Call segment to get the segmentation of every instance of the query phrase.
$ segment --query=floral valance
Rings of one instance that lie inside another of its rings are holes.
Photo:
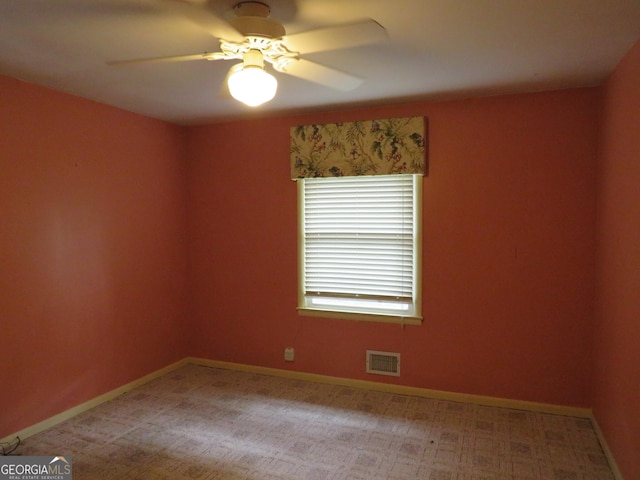
[[[426,174],[426,148],[425,117],[405,117],[377,120],[315,125],[309,125],[292,127],[290,133],[291,178],[325,177],[395,174]]]

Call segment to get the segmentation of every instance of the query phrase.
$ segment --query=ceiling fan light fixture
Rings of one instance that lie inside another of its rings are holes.
[[[258,66],[245,66],[231,74],[228,80],[228,86],[232,97],[241,102],[253,107],[258,106],[273,99],[276,93],[277,87],[277,82],[274,76],[268,73],[262,68]]]
[[[234,69],[228,79],[228,86],[232,97],[241,102],[253,107],[258,106],[273,99],[277,90],[277,81],[274,76],[264,70],[264,64],[262,51],[257,50],[250,50],[244,54],[244,64]]]

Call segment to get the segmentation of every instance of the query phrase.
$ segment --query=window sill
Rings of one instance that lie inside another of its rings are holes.
[[[298,313],[300,316],[311,317],[317,317],[343,319],[346,320],[394,324],[403,325],[411,325],[418,326],[422,324],[422,317],[412,316],[403,316],[383,315],[359,313],[314,309],[298,307]]]

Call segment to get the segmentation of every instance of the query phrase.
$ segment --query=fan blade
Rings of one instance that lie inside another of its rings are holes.
[[[113,66],[146,63],[158,63],[175,62],[199,60],[218,60],[217,53],[210,53],[206,52],[199,54],[191,54],[185,55],[167,56],[144,58],[126,60],[112,61],[105,62],[108,64]]]
[[[304,59],[294,59],[279,71],[287,74],[339,90],[346,91],[352,90],[363,84],[363,79],[323,65]]]
[[[234,42],[243,42],[245,37],[229,23],[211,11],[207,9],[206,4],[199,4],[184,0],[165,0],[165,3],[169,9],[182,16],[206,31],[216,38]]]
[[[141,3],[134,4],[123,0],[96,0],[89,2],[85,0],[69,0],[62,2],[39,2],[39,10],[40,14],[49,18],[57,15],[67,18],[74,15],[83,16],[87,15],[92,17],[96,15],[107,16],[143,15],[152,14],[157,14],[160,10],[157,5]]]
[[[284,36],[283,40],[286,46],[292,51],[303,54],[362,46],[372,44],[385,42],[389,39],[386,29],[373,20],[369,19],[364,21],[324,28],[317,29]]]

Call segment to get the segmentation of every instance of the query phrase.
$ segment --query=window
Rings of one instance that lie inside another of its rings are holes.
[[[299,308],[301,314],[411,324],[419,324],[421,319],[420,299],[421,219],[421,175],[377,175],[327,178],[307,178],[298,180],[300,217]]]

